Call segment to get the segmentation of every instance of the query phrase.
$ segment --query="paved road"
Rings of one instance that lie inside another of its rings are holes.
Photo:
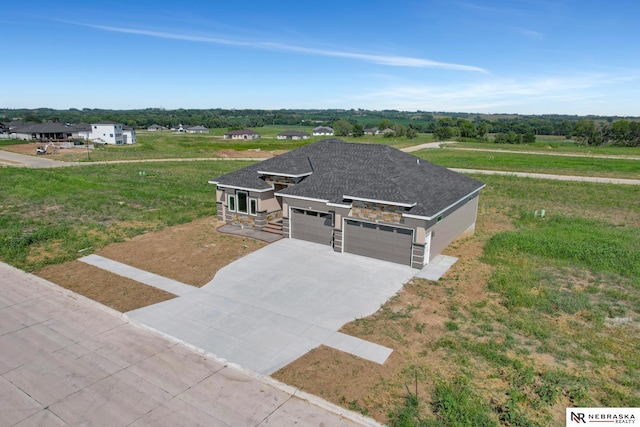
[[[0,425],[23,426],[57,426],[80,425],[113,426],[290,426],[379,426],[377,422],[265,377],[238,369],[206,353],[194,349],[145,328],[123,315],[37,277],[0,262]]]

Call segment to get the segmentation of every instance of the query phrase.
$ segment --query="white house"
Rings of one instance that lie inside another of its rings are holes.
[[[195,126],[191,127],[187,127],[186,130],[187,133],[209,133],[209,129],[207,127],[203,126]]]
[[[95,142],[106,144],[119,145],[124,143],[123,136],[123,125],[119,123],[110,122],[91,123],[91,133],[89,139]]]
[[[313,136],[332,136],[334,135],[334,131],[332,128],[323,126],[320,126],[313,128]]]

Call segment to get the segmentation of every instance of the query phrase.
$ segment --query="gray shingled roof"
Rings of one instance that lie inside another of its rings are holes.
[[[310,136],[307,132],[294,130],[286,130],[278,134],[280,136],[299,136],[301,137],[306,136]]]
[[[65,124],[56,122],[46,122],[44,123],[26,123],[22,126],[19,126],[12,130],[12,132],[21,133],[71,133],[73,129]]]
[[[254,131],[249,129],[244,129],[246,130],[232,130],[227,132],[226,134],[229,135],[242,135],[246,134],[251,135],[258,134],[258,133]]]
[[[326,139],[216,178],[210,181],[219,185],[264,191],[272,187],[261,178],[260,172],[300,176],[311,171],[300,183],[280,191],[279,194],[328,201],[334,203],[349,203],[346,199],[352,199],[383,201],[408,207],[407,213],[419,216],[432,217],[450,206],[484,187],[482,182],[418,158],[386,145],[347,143],[338,139]]]

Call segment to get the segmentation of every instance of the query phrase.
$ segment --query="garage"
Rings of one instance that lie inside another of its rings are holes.
[[[310,210],[295,208],[291,208],[291,237],[294,238],[327,245],[331,245],[333,236],[333,215],[329,212],[325,212]]]
[[[344,225],[344,251],[350,253],[407,265],[411,265],[413,230],[404,228],[347,219]]]

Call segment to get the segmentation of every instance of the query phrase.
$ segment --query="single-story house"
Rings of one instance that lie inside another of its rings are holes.
[[[367,135],[377,135],[379,132],[379,128],[377,127],[371,127],[373,128],[368,128],[364,129],[364,134]]]
[[[248,129],[242,130],[233,130],[228,132],[224,134],[224,139],[233,139],[248,140],[252,140],[259,139],[260,135],[256,132],[252,130]]]
[[[167,128],[163,126],[157,124],[153,124],[147,127],[148,132],[149,131],[162,131],[167,130]]]
[[[187,133],[209,133],[209,129],[207,127],[203,126],[195,126],[191,127],[187,127],[186,130]]]
[[[332,128],[324,126],[320,126],[313,128],[312,132],[313,136],[332,136],[334,135],[334,131]]]
[[[287,130],[280,133],[276,136],[277,139],[284,140],[305,140],[310,138],[310,136],[307,132],[301,131],[291,130]]]
[[[68,140],[73,138],[73,128],[67,124],[55,122],[35,123],[31,122],[27,122],[22,124],[15,124],[10,130],[10,135],[11,139],[24,140],[51,141],[58,140]]]
[[[330,246],[334,251],[351,253],[408,265],[420,269],[457,237],[472,234],[475,229],[479,192],[485,185],[481,182],[385,145],[347,143],[338,139],[325,139],[210,180],[210,184],[216,184],[216,202],[218,219],[229,225],[281,233],[284,237],[306,240]]]

